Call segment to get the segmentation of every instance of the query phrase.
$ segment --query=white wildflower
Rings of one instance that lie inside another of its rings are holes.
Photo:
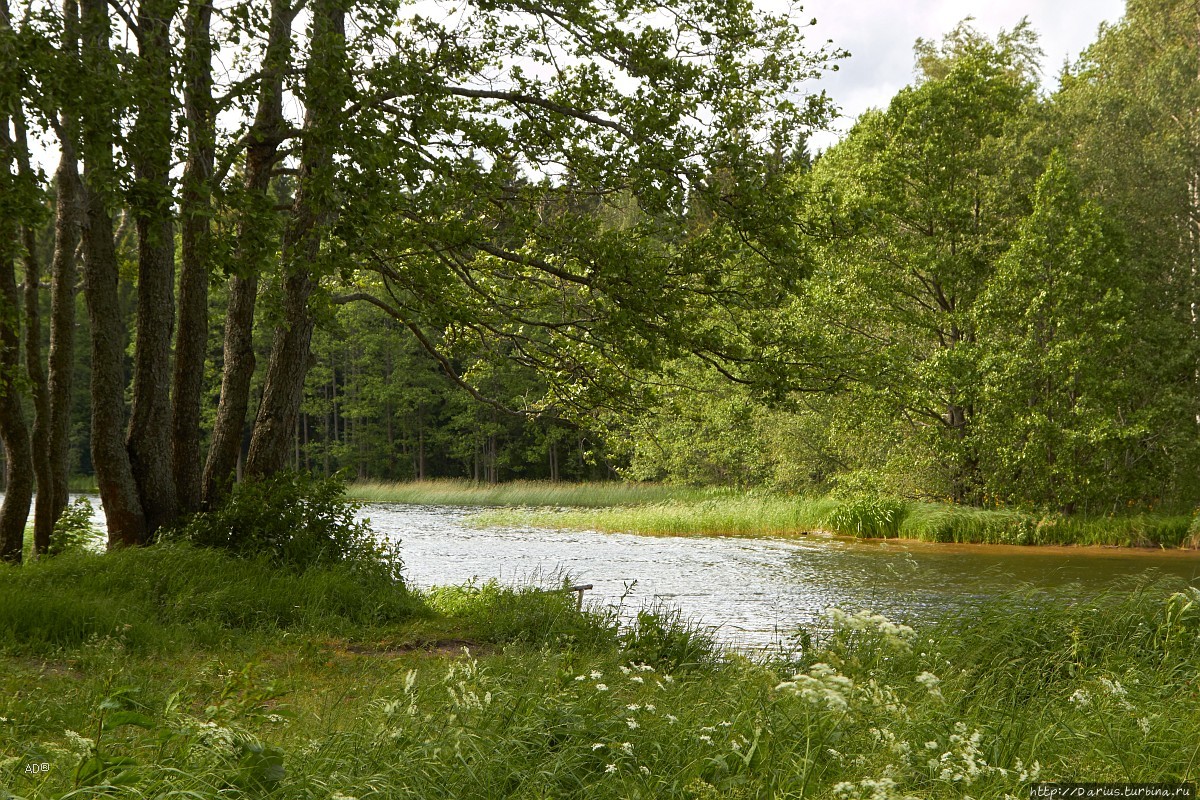
[[[627,675],[631,674],[632,670],[628,667],[623,665],[619,667],[622,674]]]
[[[1147,717],[1142,717],[1137,720],[1138,727],[1144,735],[1149,735],[1151,728],[1151,720]]]
[[[646,704],[643,708],[647,711],[653,713],[656,711],[656,704]]]
[[[89,754],[95,749],[95,743],[92,739],[85,737],[73,730],[64,730],[64,736],[67,742],[68,748],[73,752],[81,754]]]
[[[583,675],[579,675],[574,678],[575,681],[581,682],[586,680],[587,676]]]
[[[599,750],[604,748],[606,746],[602,743],[594,743],[591,748],[594,751]]]
[[[644,679],[640,676],[632,676],[629,681],[639,684],[644,684]]]
[[[897,782],[889,777],[883,777],[876,779],[864,779],[857,782],[840,782],[833,787],[834,796],[840,800],[909,800],[911,799],[897,792]]]
[[[678,722],[678,718],[671,714],[667,714],[665,717],[669,724],[675,724]]]
[[[697,738],[702,741],[708,744],[712,744],[713,740],[711,736],[707,734],[700,734]]]
[[[608,686],[602,683],[595,684],[595,689],[600,692],[608,691]]]
[[[643,663],[639,664],[634,664],[633,667],[639,671],[646,672],[655,672],[654,667],[648,664]]]
[[[636,729],[640,726],[637,721],[631,717],[626,719],[626,723],[629,729]]]
[[[611,763],[606,766],[605,771],[607,773],[614,773],[617,771],[617,767],[615,763]]]
[[[853,680],[840,674],[826,663],[816,663],[810,668],[807,674],[797,673],[792,680],[783,682],[774,688],[778,691],[786,691],[815,706],[833,711],[844,711],[848,709],[850,693],[853,689]]]
[[[837,609],[830,609],[827,613],[835,629],[851,632],[861,632],[880,635],[887,644],[898,650],[906,651],[910,649],[910,643],[915,635],[914,629],[906,625],[893,622],[884,616],[864,610],[853,614]]]
[[[601,672],[593,670],[589,673],[589,677],[594,680],[602,679],[603,675]]]
[[[632,754],[633,750],[633,745],[629,742],[623,742],[620,747],[621,751],[627,754]]]
[[[1081,707],[1081,708],[1089,706],[1091,701],[1091,694],[1085,689],[1079,687],[1068,699],[1068,701]]]
[[[647,776],[650,775],[650,769],[644,765],[639,766],[639,770],[642,774]]]

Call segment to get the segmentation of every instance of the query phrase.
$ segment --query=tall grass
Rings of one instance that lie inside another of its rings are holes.
[[[719,654],[669,616],[648,613],[627,634],[579,639],[570,600],[551,593],[521,595],[495,586],[448,591],[431,602],[460,619],[489,617],[488,609],[541,604],[525,617],[557,619],[534,637],[495,648],[464,641],[448,653],[377,646],[380,629],[345,619],[353,643],[313,631],[261,629],[255,648],[190,650],[182,644],[143,654],[112,639],[87,640],[38,659],[0,655],[0,787],[22,797],[161,797],[468,798],[800,798],[879,800],[1023,797],[1032,781],[1179,782],[1200,777],[1200,697],[1193,686],[1200,655],[1200,592],[1164,582],[1064,603],[1061,596],[1022,591],[943,619],[904,624],[872,614],[831,612],[829,625],[798,638],[804,646],[774,661]],[[108,579],[117,607],[138,590],[121,590]]]
[[[472,518],[479,525],[526,526],[636,533],[650,535],[792,536],[816,532],[867,538],[899,538],[933,542],[1033,545],[1095,545],[1175,548],[1200,546],[1200,532],[1189,532],[1190,516],[1146,514],[1111,517],[1066,517],[1036,514],[1012,509],[984,509],[936,503],[885,499],[837,500],[829,497],[813,499],[768,495],[732,495],[687,501],[676,500],[642,505],[591,509],[510,509],[484,512]]]
[[[351,499],[363,502],[387,502],[440,505],[553,507],[600,507],[659,503],[670,500],[693,501],[716,495],[730,494],[730,490],[694,488],[645,483],[597,482],[576,484],[544,481],[517,481],[494,484],[478,483],[464,480],[444,479],[393,483],[361,482],[350,485],[347,494]]]
[[[701,534],[734,536],[785,535],[822,529],[828,514],[839,504],[831,499],[807,500],[769,496],[724,497],[691,502],[670,501],[637,506],[623,506],[586,510],[576,509],[551,511],[522,509],[483,512],[473,518],[480,525],[518,526],[527,525],[659,535],[684,535]]]
[[[277,569],[266,559],[235,558],[219,550],[180,545],[159,545],[148,548],[130,548],[109,553],[73,552],[16,567],[0,565],[0,649],[40,652],[77,645],[95,638],[116,637],[133,649],[152,650],[183,642],[209,646],[227,639],[232,633],[265,630],[297,630],[336,633],[351,627],[395,623],[422,613],[420,600],[378,570],[360,570],[353,563],[297,572]]]

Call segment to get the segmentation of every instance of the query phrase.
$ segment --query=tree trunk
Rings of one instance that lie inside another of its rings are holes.
[[[125,427],[124,390],[125,327],[119,299],[119,273],[113,234],[113,218],[108,201],[115,188],[113,150],[117,114],[111,103],[111,89],[117,82],[115,62],[109,48],[110,22],[106,0],[81,0],[82,59],[86,84],[81,110],[82,146],[84,164],[83,179],[86,195],[86,213],[83,231],[84,259],[84,287],[91,330],[91,421],[92,457],[107,523],[109,548],[142,543],[146,537],[146,524],[123,435]]]
[[[77,253],[85,213],[76,146],[80,127],[75,102],[64,100],[60,114],[61,155],[56,174],[56,211],[54,248],[51,264],[51,310],[48,387],[50,410],[49,434],[51,519],[57,521],[67,506],[69,495],[68,479],[69,473],[71,406],[75,360],[75,313],[77,273]],[[62,50],[78,65],[79,13],[77,0],[63,0],[64,29]]]
[[[350,91],[347,78],[344,25],[346,13],[341,0],[316,0],[312,6],[313,20],[306,89],[307,104],[298,189],[282,243],[284,301],[282,323],[276,329],[263,392],[247,462],[247,472],[253,476],[270,475],[286,464],[288,437],[302,398],[304,381],[309,365],[309,351],[314,321],[308,302],[319,278],[317,263],[321,242],[336,210],[333,183],[335,172],[334,156],[343,108]]]
[[[211,197],[215,150],[215,111],[212,90],[211,0],[191,0],[186,14],[184,63],[185,83],[184,101],[188,128],[188,159],[183,172],[181,208],[181,269],[179,291],[179,325],[176,339],[172,415],[172,463],[175,488],[181,514],[198,511],[202,500],[201,407],[208,334],[208,285],[211,251]]]
[[[40,315],[39,283],[41,278],[41,265],[34,228],[24,223],[22,227],[25,272],[23,291],[25,318],[25,365],[33,401],[34,420],[32,433],[31,464],[37,488],[34,533],[34,554],[39,555],[47,553],[55,520],[54,516],[49,442],[50,428],[50,403],[45,370],[42,361],[42,329]],[[27,131],[22,116],[14,119],[21,180],[28,185],[35,185],[35,180],[30,163]]]
[[[24,532],[33,491],[32,454],[20,397],[20,302],[15,276],[15,264],[19,240],[20,206],[13,200],[19,196],[16,172],[16,146],[9,134],[9,115],[21,113],[14,65],[0,66],[6,74],[0,74],[0,439],[5,455],[5,496],[0,508],[0,561],[19,562],[23,555]],[[9,22],[7,1],[0,0],[0,52],[11,52],[12,31]]]
[[[259,274],[274,251],[264,218],[274,213],[268,191],[272,170],[279,156],[280,146],[286,137],[286,125],[282,112],[283,82],[291,61],[291,28],[296,12],[286,0],[272,0],[270,28],[255,120],[249,132],[244,185],[251,207],[242,211],[238,226],[238,273],[230,278],[229,304],[224,331],[222,383],[216,421],[203,478],[203,504],[210,508],[218,504],[225,494],[235,467],[240,480],[242,457],[241,446],[249,402],[250,387],[256,364],[253,346],[253,325]]]
[[[75,359],[75,337],[77,282],[77,256],[84,213],[83,195],[74,148],[64,146],[56,177],[56,193],[55,245],[51,267],[51,319],[48,387],[50,403],[50,432],[49,437],[52,519],[57,521],[68,504],[69,492],[68,486],[70,451],[71,407]]]
[[[172,57],[169,27],[177,7],[177,0],[140,0],[138,15],[139,56],[134,72],[138,114],[129,139],[134,174],[133,211],[138,239],[138,282],[133,389],[127,441],[131,465],[146,521],[145,539],[151,538],[160,526],[173,522],[178,512],[171,453],[171,343],[174,326],[174,234],[170,172],[172,157],[172,115],[175,105],[171,87]]]

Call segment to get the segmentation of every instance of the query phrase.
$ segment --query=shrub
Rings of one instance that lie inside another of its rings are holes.
[[[359,506],[345,498],[346,486],[339,478],[317,478],[305,473],[283,472],[267,478],[246,481],[236,485],[224,503],[216,509],[195,515],[179,528],[166,534],[166,538],[182,539],[202,546],[220,548],[242,556],[264,556],[281,566],[303,569],[318,565],[350,563],[370,568],[381,567],[399,580],[401,563],[395,552],[379,541],[366,522],[354,519]]]
[[[59,555],[66,552],[85,550],[102,535],[92,523],[93,509],[89,499],[81,497],[66,507],[54,527],[49,548],[49,555]]]

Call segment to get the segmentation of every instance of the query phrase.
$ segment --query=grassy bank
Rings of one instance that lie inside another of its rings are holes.
[[[932,542],[1038,545],[1100,545],[1178,548],[1200,546],[1200,526],[1188,515],[1145,514],[1111,517],[1073,517],[1043,516],[1016,510],[989,510],[933,503],[892,500],[841,501],[830,498],[809,499],[767,495],[715,497],[688,501],[677,500],[634,506],[587,509],[510,509],[485,512],[473,518],[481,525],[514,525],[668,535],[790,536],[822,531],[842,535],[877,538],[901,538]]]
[[[539,481],[516,481],[494,484],[479,483],[463,480],[444,479],[438,480],[387,483],[375,482],[358,482],[348,486],[347,497],[362,502],[387,502],[446,505],[490,506],[565,507],[600,508],[614,506],[631,506],[676,501],[697,501],[710,497],[731,494],[730,490],[699,489],[658,484],[614,482],[573,483]]]
[[[670,616],[643,615],[635,631],[618,631],[607,613],[577,613],[568,597],[493,587],[442,590],[427,597],[389,593],[380,585],[360,587],[338,571],[285,572],[177,547],[107,556],[73,556],[0,574],[0,796],[38,797],[525,798],[940,798],[1025,796],[1030,780],[1174,781],[1200,778],[1200,698],[1193,683],[1200,654],[1200,597],[1180,586],[1147,586],[1066,606],[1039,595],[1014,595],[985,608],[912,629],[868,614],[836,615],[787,661],[726,656]],[[257,592],[250,584],[251,565],[260,577]]]

